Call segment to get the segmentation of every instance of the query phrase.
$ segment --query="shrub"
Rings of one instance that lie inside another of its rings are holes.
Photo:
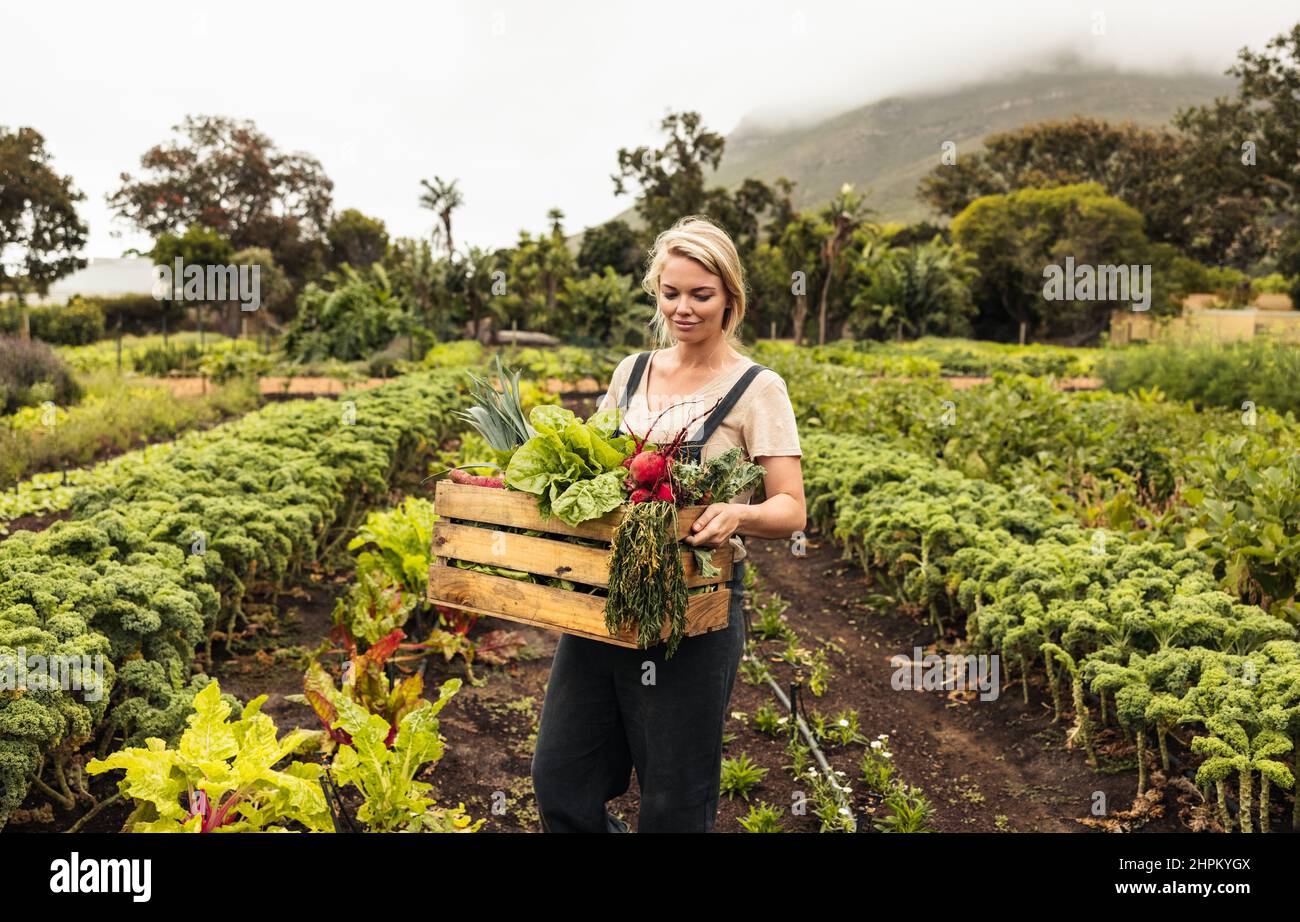
[[[51,305],[31,307],[28,312],[32,337],[54,345],[85,345],[104,337],[105,326],[103,312],[96,303],[74,297],[65,305]],[[16,336],[21,330],[21,312],[16,304],[6,303],[0,310],[0,332]]]
[[[8,414],[23,406],[35,405],[48,399],[63,404],[74,403],[81,395],[81,389],[63,361],[47,344],[37,341],[25,341],[9,337],[0,337],[0,413]]]

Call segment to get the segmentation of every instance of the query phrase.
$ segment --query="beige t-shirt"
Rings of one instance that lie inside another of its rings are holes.
[[[774,371],[765,368],[755,376],[730,412],[701,448],[701,460],[709,460],[738,445],[747,460],[768,456],[802,456],[795,416],[784,380]],[[653,442],[667,442],[689,423],[687,438],[693,437],[707,418],[709,408],[726,395],[747,369],[757,363],[743,355],[740,361],[712,381],[690,394],[653,397],[648,407],[645,392],[646,379],[655,375],[653,358],[644,371],[635,394],[630,396],[623,418],[623,428]],[[634,354],[623,359],[613,373],[610,386],[596,409],[601,410],[617,406],[636,359]],[[736,548],[735,560],[743,560],[747,553],[738,537],[732,536],[731,541]],[[754,493],[752,489],[737,495],[730,502],[749,503]],[[662,411],[663,415],[654,431],[647,434],[647,428]]]

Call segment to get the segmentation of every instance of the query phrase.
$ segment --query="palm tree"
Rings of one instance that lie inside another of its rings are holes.
[[[831,286],[839,261],[840,255],[853,233],[871,212],[865,206],[865,198],[853,192],[852,183],[845,183],[840,191],[823,212],[823,230],[824,236],[821,253],[824,273],[819,305],[819,345],[825,345],[828,304]]]
[[[436,175],[432,184],[427,180],[420,180],[425,190],[420,196],[419,205],[434,211],[441,223],[441,234],[445,239],[448,257],[454,251],[452,232],[452,212],[465,203],[463,196],[457,188],[457,179],[448,183]],[[440,230],[435,225],[435,238]]]

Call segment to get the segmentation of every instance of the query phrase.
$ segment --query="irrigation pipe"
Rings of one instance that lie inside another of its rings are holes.
[[[804,737],[816,760],[829,780],[842,809],[847,811],[852,832],[857,832],[857,819],[847,795],[849,791],[847,787],[842,787],[837,780],[835,773],[816,742],[808,726],[801,716],[792,708],[791,701],[776,683],[771,676],[767,674],[765,681],[787,712],[793,715],[797,727]]]

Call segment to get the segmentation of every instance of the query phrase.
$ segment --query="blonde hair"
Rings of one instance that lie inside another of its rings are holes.
[[[658,306],[660,277],[669,255],[678,255],[690,258],[721,279],[727,297],[728,305],[723,324],[724,339],[734,348],[741,348],[738,333],[746,311],[746,286],[743,267],[734,242],[724,230],[703,215],[688,215],[680,219],[671,227],[658,235],[650,251],[649,263],[642,281],[642,287],[651,297],[656,308],[652,324],[654,348],[666,348],[676,343],[673,333]]]

